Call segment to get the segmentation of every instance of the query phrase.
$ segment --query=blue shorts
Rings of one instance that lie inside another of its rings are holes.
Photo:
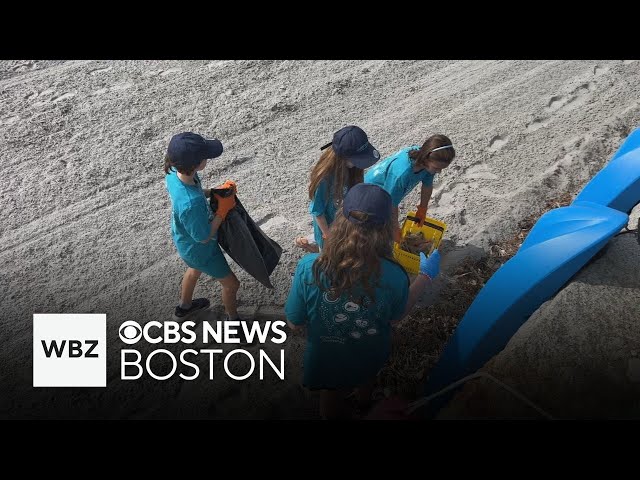
[[[193,244],[186,246],[177,245],[179,255],[188,266],[205,273],[216,279],[220,279],[224,278],[232,272],[225,257],[220,247],[215,238],[207,244]]]

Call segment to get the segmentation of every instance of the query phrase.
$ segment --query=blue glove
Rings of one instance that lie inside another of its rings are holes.
[[[420,266],[419,268],[420,274],[426,275],[433,280],[438,276],[440,268],[440,256],[439,252],[436,248],[428,258],[424,253],[425,252],[420,252]]]

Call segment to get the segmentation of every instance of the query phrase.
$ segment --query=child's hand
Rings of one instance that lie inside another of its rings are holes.
[[[223,197],[215,193],[214,196],[217,201],[217,208],[216,215],[220,217],[224,220],[231,209],[232,210],[236,205],[235,197],[234,195],[227,197]]]
[[[432,254],[427,258],[424,252],[420,252],[420,269],[419,267],[420,274],[428,276],[432,281],[438,276],[440,268],[440,255],[438,249],[435,249]]]
[[[396,228],[394,231],[394,241],[399,244],[402,243],[402,231],[400,228]]]
[[[232,188],[234,192],[234,195],[237,194],[237,186],[235,182],[231,180],[227,180],[220,188],[223,189]]]

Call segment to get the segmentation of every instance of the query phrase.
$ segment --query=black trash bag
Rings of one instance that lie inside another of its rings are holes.
[[[239,199],[235,196],[236,205],[227,215],[218,230],[218,242],[222,249],[245,271],[261,283],[270,289],[274,288],[270,281],[270,275],[278,264],[282,251],[281,246],[265,234],[253,220],[243,206]],[[210,203],[213,211],[217,211],[217,202],[213,193],[225,197],[232,193],[232,189],[212,189]]]

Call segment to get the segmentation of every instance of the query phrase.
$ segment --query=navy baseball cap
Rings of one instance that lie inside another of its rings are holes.
[[[350,125],[343,128],[334,133],[332,142],[322,147],[322,149],[332,146],[334,151],[338,156],[346,158],[350,161],[357,167],[363,169],[369,168],[380,159],[380,153],[369,143],[367,134],[360,128],[356,126]]]
[[[359,183],[352,187],[348,192],[343,201],[343,215],[350,221],[354,223],[372,225],[381,225],[389,222],[392,216],[392,199],[388,192],[377,185],[368,183]],[[368,214],[368,218],[362,222],[349,214],[353,211],[360,211]]]
[[[174,135],[170,140],[167,153],[173,163],[179,166],[186,167],[198,166],[203,160],[215,158],[221,155],[223,151],[222,143],[216,139],[207,140],[200,135],[190,132],[185,132]]]

